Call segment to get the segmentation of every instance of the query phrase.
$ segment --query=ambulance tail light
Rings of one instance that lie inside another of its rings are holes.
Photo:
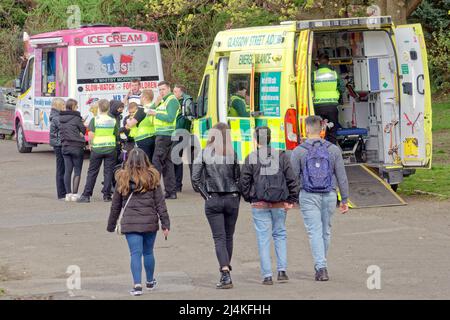
[[[297,122],[297,111],[292,108],[287,110],[285,117],[285,131],[286,149],[289,150],[293,150],[298,144],[298,136],[299,134]]]

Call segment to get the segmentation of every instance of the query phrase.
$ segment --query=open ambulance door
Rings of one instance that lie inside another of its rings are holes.
[[[227,105],[227,122],[231,130],[231,138],[234,149],[237,154],[239,161],[243,161],[248,154],[254,149],[253,142],[253,134],[255,127],[255,121],[252,115],[254,111],[254,78],[255,58],[253,53],[240,51],[231,53],[228,64]],[[237,103],[243,105],[245,100],[245,112],[240,107],[239,113],[232,107]],[[236,93],[245,87],[246,89],[246,95],[244,98]],[[221,113],[220,109],[219,114]]]
[[[314,109],[312,104],[311,79],[310,80],[312,69],[311,70],[312,56],[312,40],[313,32],[309,30],[303,30],[299,32],[297,40],[295,67],[296,75],[296,94],[297,102],[298,124],[299,132],[296,132],[297,128],[292,128],[292,138],[289,138],[289,134],[287,134],[287,144],[292,140],[293,143],[294,134],[299,134],[302,139],[306,137],[305,119],[311,114],[314,114]],[[287,133],[291,132],[290,128],[286,128]],[[289,121],[285,122],[289,124]]]
[[[431,93],[426,48],[422,28],[420,24],[412,24],[410,25],[403,25],[395,27],[395,38],[397,55],[398,59],[400,110],[400,135],[401,139],[400,150],[400,155],[402,163],[405,167],[414,168],[430,168],[432,157],[432,126]]]

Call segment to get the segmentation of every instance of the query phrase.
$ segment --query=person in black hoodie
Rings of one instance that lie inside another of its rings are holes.
[[[65,199],[66,193],[64,182],[64,175],[65,171],[64,160],[62,153],[61,139],[60,134],[60,121],[59,119],[61,111],[64,111],[65,107],[65,103],[63,99],[59,98],[53,98],[51,105],[52,107],[50,115],[50,129],[49,136],[50,144],[54,149],[56,157],[56,178],[57,196],[59,200]]]
[[[84,149],[86,145],[85,135],[86,131],[80,112],[77,111],[78,106],[76,100],[72,99],[68,99],[66,103],[66,110],[60,112],[60,134],[62,146],[62,152],[64,160],[65,169],[64,182],[67,194],[66,195],[66,201],[77,201],[78,197],[78,191],[83,163]],[[73,189],[71,184],[72,172],[74,172],[73,182]]]
[[[146,277],[146,290],[153,290],[157,284],[154,277],[155,261],[153,250],[160,222],[166,240],[170,229],[170,221],[161,186],[159,172],[153,167],[144,151],[138,148],[134,148],[130,152],[123,169],[119,170],[116,175],[117,181],[117,187],[114,193],[107,228],[107,232],[114,232],[117,224],[121,225],[121,233],[126,236],[131,256],[131,269],[134,286],[129,294],[137,296],[142,294],[142,258],[143,258]],[[122,218],[120,216],[122,210]]]
[[[205,148],[194,161],[192,173],[192,181],[194,189],[200,192],[205,200],[205,213],[211,229],[215,245],[216,255],[219,263],[221,276],[219,282],[216,286],[217,289],[228,289],[234,287],[230,275],[231,268],[230,264],[233,251],[233,237],[238,216],[240,199],[239,187],[240,169],[237,156],[232,146],[229,127],[226,123],[217,123],[209,132],[208,142]]]
[[[241,169],[240,190],[244,200],[251,203],[253,219],[259,251],[262,281],[263,285],[272,285],[271,239],[273,239],[276,256],[278,274],[276,279],[280,282],[285,282],[289,280],[286,272],[287,266],[287,241],[286,220],[287,210],[292,208],[297,202],[298,195],[300,191],[296,177],[293,172],[289,156],[282,150],[275,150],[271,145],[271,129],[265,126],[256,127],[254,134],[257,149],[248,155]]]
[[[122,101],[116,100],[110,100],[110,109],[109,114],[116,119],[116,129],[115,131],[117,135],[117,142],[121,141],[120,140],[120,135],[119,130],[121,126],[122,119],[122,115],[124,108],[124,104]],[[118,143],[116,148],[117,152],[117,164],[119,161],[120,154],[121,152],[121,148],[119,143]]]

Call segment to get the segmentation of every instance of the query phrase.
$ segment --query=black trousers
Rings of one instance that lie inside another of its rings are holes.
[[[138,147],[144,151],[148,157],[150,162],[152,162],[155,149],[155,140],[156,140],[155,136],[153,136],[136,142],[137,147]]]
[[[84,148],[78,147],[63,147],[62,152],[64,160],[65,171],[64,176],[64,182],[66,193],[78,193],[78,189],[82,168],[84,157]],[[74,187],[72,191],[71,182],[72,172],[74,172]]]
[[[156,169],[162,174],[164,182],[165,192],[169,194],[176,194],[176,183],[175,179],[174,166],[172,162],[170,157],[173,143],[172,144],[171,136],[164,136],[156,136],[155,143],[155,150],[153,155],[152,162]]]
[[[95,151],[91,151],[90,159],[87,177],[86,184],[84,189],[83,196],[91,197],[102,162],[103,162],[104,166],[104,171],[103,169],[104,176],[103,187],[101,192],[106,196],[111,196],[111,191],[114,168],[116,164],[116,151],[105,154],[97,153]]]
[[[183,176],[183,167],[184,167],[183,163],[179,163],[181,164],[174,164],[174,168],[176,184],[176,190],[181,192],[182,188]],[[191,156],[188,163],[190,172],[192,176],[192,163],[194,159],[193,154],[193,144],[187,146],[180,150],[178,155],[181,160],[183,156],[183,153],[185,149],[191,152]],[[174,143],[174,147],[175,146],[183,142],[184,136],[179,136],[179,141]]]
[[[205,211],[212,233],[214,241],[216,254],[220,268],[227,266],[230,266],[233,250],[233,238],[239,210],[240,196],[236,194],[224,194],[222,195],[216,195],[205,201]]]
[[[65,171],[64,158],[62,152],[62,148],[63,147],[59,146],[58,147],[54,147],[54,150],[56,158],[56,181],[57,195],[58,199],[65,198],[66,194],[66,191],[64,183],[64,177]]]
[[[326,134],[326,140],[334,144],[337,144],[337,140],[338,118],[338,110],[337,105],[316,105],[314,106],[315,114],[322,117],[322,119],[327,119],[329,123],[331,121],[334,125],[331,129],[327,129]]]

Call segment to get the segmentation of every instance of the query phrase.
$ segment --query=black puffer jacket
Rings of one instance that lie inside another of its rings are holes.
[[[161,221],[161,228],[170,230],[170,221],[165,202],[165,199],[160,185],[154,190],[143,193],[133,193],[132,197],[129,202],[124,212],[121,222],[121,229],[122,233],[131,233],[135,232],[139,233],[156,232],[159,228],[159,221]],[[121,210],[125,205],[128,199],[129,195],[123,196],[116,190],[113,196],[112,204],[108,222],[107,231],[113,232],[115,228],[120,215]],[[131,182],[131,190],[134,190],[134,184]]]
[[[226,192],[239,192],[240,167],[238,162],[236,152],[234,155],[227,158],[220,156],[214,155],[211,157],[211,152],[208,147],[203,150],[201,162],[198,158],[194,163],[192,171],[192,179],[193,185],[196,190],[197,191],[206,187],[206,192],[210,193],[215,192],[219,193]]]
[[[86,141],[84,136],[86,132],[86,129],[82,121],[81,114],[77,111],[61,111],[59,121],[60,119],[60,131],[61,143],[63,147],[79,147],[84,148]]]
[[[52,108],[51,110],[50,117],[50,128],[49,137],[50,137],[49,141],[51,146],[56,147],[61,147],[60,128],[60,122],[59,118],[60,116],[60,111]]]
[[[279,185],[280,189],[284,189],[287,196],[287,198],[282,200],[290,203],[297,203],[300,189],[298,184],[298,180],[294,173],[290,160],[285,151],[281,151],[270,148],[260,148],[260,149],[253,151],[246,159],[241,171],[240,186],[241,193],[245,201],[253,203],[254,202],[263,201],[263,199],[258,199],[257,195],[257,191],[261,189],[264,191],[265,186],[261,185],[257,185],[258,178],[262,173],[261,169],[262,165],[270,167],[269,171],[274,169],[273,174],[281,173],[284,177],[284,185]],[[278,161],[278,163],[273,163],[273,161]]]

